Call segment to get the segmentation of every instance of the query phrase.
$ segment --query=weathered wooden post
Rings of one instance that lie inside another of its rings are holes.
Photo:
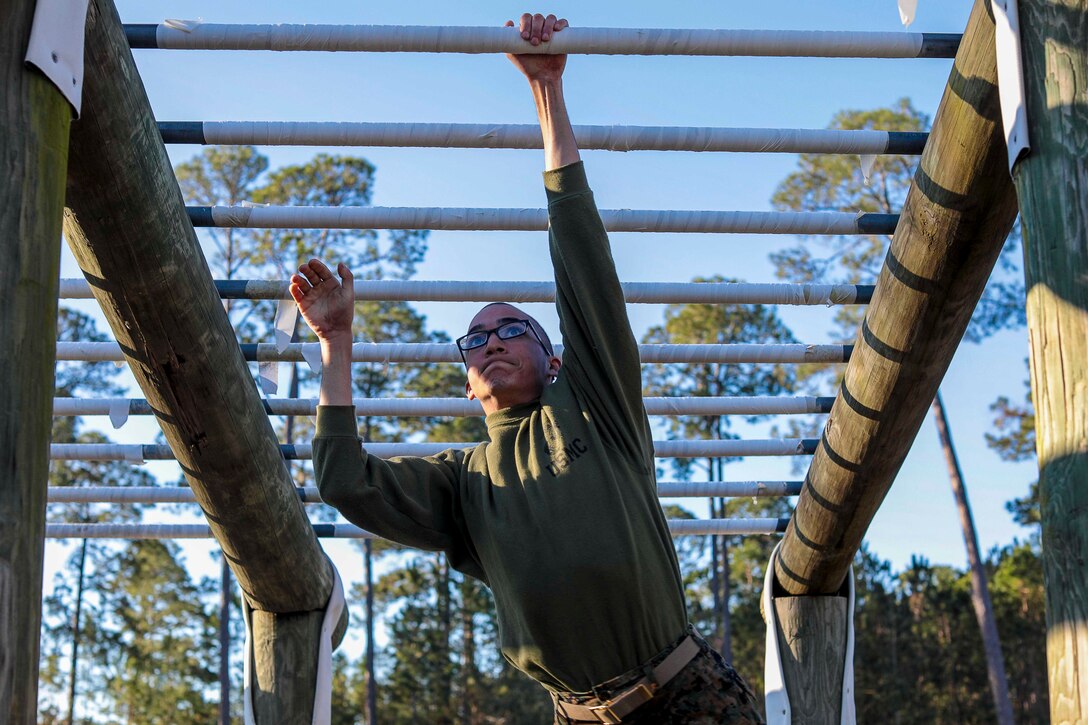
[[[36,4],[34,0],[7,0],[0,4],[0,87],[4,88],[0,111],[0,253],[0,457],[0,721],[20,725],[36,723],[45,516],[54,370],[61,227],[71,108],[53,84],[24,63]]]
[[[253,611],[254,706],[257,723],[310,722],[323,611],[332,591],[332,569],[316,539],[286,469],[274,433],[212,281],[115,10],[110,0],[91,0],[87,23],[85,101],[81,119],[73,125],[64,227],[67,240],[195,494]]]
[[[1047,610],[1047,648],[1051,721],[1056,724],[1088,721],[1088,0],[1019,0],[1027,116],[1031,151],[1013,170],[1022,215],[1032,388],[1035,413],[1042,521],[1042,548]]]
[[[989,0],[976,0],[927,144],[916,173],[853,354],[775,564],[775,586],[780,596],[811,596],[817,600],[838,591],[867,528],[890,487],[917,434],[1017,213],[1008,167],[998,100],[993,19]],[[842,667],[844,640],[797,642],[783,658],[815,653],[797,669],[809,675],[786,685],[790,695],[816,691],[826,679],[828,667]],[[786,622],[781,626],[819,639],[829,630]],[[781,615],[804,614],[806,608],[775,604]]]

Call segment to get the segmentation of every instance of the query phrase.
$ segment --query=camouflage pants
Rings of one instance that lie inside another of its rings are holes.
[[[696,635],[701,651],[650,700],[628,715],[622,722],[627,725],[762,725],[764,721],[758,710],[754,693],[735,670],[715,651]],[[555,725],[567,725],[575,722],[556,712]]]

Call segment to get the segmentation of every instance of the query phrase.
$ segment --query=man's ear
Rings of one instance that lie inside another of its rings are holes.
[[[554,380],[557,376],[562,364],[561,359],[556,356],[550,356],[548,360],[547,374]]]
[[[471,387],[470,383],[467,380],[465,384],[465,389],[466,397],[470,400],[475,400],[476,396],[474,392]]]

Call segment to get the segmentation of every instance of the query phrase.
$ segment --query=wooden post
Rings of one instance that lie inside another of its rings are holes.
[[[847,633],[848,598],[841,596],[814,596],[788,597],[774,598],[777,635],[784,679],[790,703],[792,721],[797,723],[834,725],[840,723]]]
[[[1016,215],[1016,201],[1008,171],[996,83],[994,27],[989,0],[976,0],[927,144],[916,173],[853,354],[776,561],[775,576],[782,590],[791,595],[826,594],[838,590],[869,524],[892,483],[917,434]]]
[[[332,573],[291,482],[254,382],[214,287],[116,13],[110,0],[91,0],[88,19],[83,116],[73,127],[64,228],[67,240],[171,446],[248,601],[255,610],[255,702],[259,723],[308,721],[312,707],[318,643],[312,622],[319,621],[332,589]],[[291,667],[278,665],[291,657]]]
[[[1035,413],[1042,521],[1042,551],[1047,607],[1047,647],[1051,721],[1057,724],[1088,721],[1088,494],[1088,167],[1088,0],[1019,0],[1030,152],[1013,170],[1022,212],[1032,388]]]
[[[35,7],[35,0],[7,0],[0,4],[0,145],[0,259],[0,295],[0,492],[0,722],[25,725],[36,722],[45,517],[55,353],[60,239],[71,108],[51,82],[24,64]]]

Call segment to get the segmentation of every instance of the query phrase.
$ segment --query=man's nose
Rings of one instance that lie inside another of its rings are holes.
[[[504,341],[499,337],[497,333],[493,332],[488,337],[485,347],[485,353],[498,352],[505,351]]]

